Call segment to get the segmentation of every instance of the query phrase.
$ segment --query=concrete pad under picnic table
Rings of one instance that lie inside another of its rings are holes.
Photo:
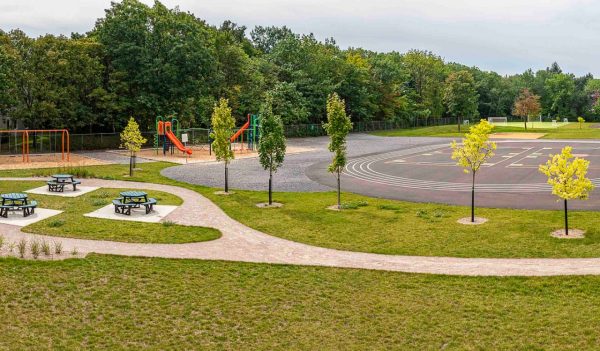
[[[96,190],[100,188],[98,187],[86,186],[82,186],[78,185],[76,191],[73,191],[72,185],[66,184],[63,192],[53,192],[49,191],[47,185],[25,191],[27,193],[34,194],[55,196],[70,197],[77,197]]]
[[[24,227],[25,226],[41,221],[59,214],[63,212],[58,210],[40,208],[36,208],[35,213],[29,216],[25,217],[23,215],[23,211],[21,210],[8,212],[8,218],[0,217],[0,223]]]
[[[131,215],[119,214],[115,212],[113,203],[95,211],[84,215],[84,216],[88,217],[109,219],[116,220],[134,221],[152,223],[158,223],[178,207],[177,206],[161,205],[154,205],[153,211],[146,215],[144,206],[136,209],[132,209]]]

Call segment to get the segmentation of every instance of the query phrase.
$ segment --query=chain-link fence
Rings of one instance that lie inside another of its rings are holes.
[[[426,120],[422,119],[391,121],[370,121],[353,123],[353,132],[367,132],[381,130],[403,129],[419,127],[457,124],[457,118],[430,118]],[[117,149],[120,145],[120,133],[78,133],[70,135],[70,151]],[[30,137],[30,151],[33,153],[60,152],[60,135],[46,134],[42,133],[38,136]],[[286,125],[284,130],[287,137],[314,137],[327,135],[321,124],[304,124],[302,125]],[[20,133],[6,133],[0,135],[0,154],[20,154],[22,149],[22,138]],[[209,144],[210,130],[205,128],[188,128],[179,131],[179,136],[185,133],[188,137],[187,145],[202,146]],[[142,147],[147,148],[155,146],[156,132],[147,131],[142,133],[147,142]]]

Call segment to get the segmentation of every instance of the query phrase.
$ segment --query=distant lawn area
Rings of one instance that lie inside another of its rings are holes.
[[[157,259],[91,255],[84,259],[48,262],[0,259],[0,300],[4,307],[0,311],[0,348],[16,350],[47,349],[148,349],[257,350],[382,350],[396,349],[429,350],[499,350],[531,349],[580,350],[597,348],[600,317],[600,277],[495,278],[491,277],[462,277],[410,274],[364,270],[208,261]]]
[[[587,230],[586,238],[581,240],[563,240],[550,237],[550,232],[563,227],[562,211],[494,209],[478,209],[476,214],[491,219],[488,223],[476,227],[460,225],[456,220],[469,214],[469,207],[416,203],[371,198],[347,193],[341,199],[357,208],[337,212],[324,209],[336,202],[335,192],[315,193],[274,193],[274,200],[286,204],[282,209],[258,209],[255,204],[267,200],[266,192],[236,190],[235,194],[225,197],[213,194],[216,189],[174,181],[160,175],[160,170],[174,165],[164,162],[139,164],[142,169],[132,178],[124,177],[127,172],[127,165],[93,166],[83,169],[91,176],[153,182],[181,186],[196,191],[212,200],[233,218],[253,228],[275,236],[313,245],[344,250],[389,254],[468,257],[600,257],[600,229],[597,224],[598,213],[590,211],[569,211],[571,227]],[[137,239],[152,242],[168,240],[161,236],[171,230],[179,230],[153,223],[157,231],[151,230]],[[25,230],[69,236],[67,228],[51,228],[46,221]],[[0,176],[8,174],[22,176],[39,172],[51,173],[57,170],[1,171]],[[102,229],[97,227],[88,234],[83,233],[84,226],[77,225],[78,237],[100,238],[94,231]],[[91,212],[95,194],[91,193],[81,199],[86,203],[80,207]],[[124,241],[135,236],[120,234],[111,239]],[[193,241],[189,237],[169,235],[170,240],[176,240]],[[214,236],[201,227],[193,230],[204,230],[201,235]],[[103,228],[103,239],[111,238]]]
[[[551,122],[543,122],[542,127],[539,127],[539,122],[531,122],[527,130],[524,129],[523,123],[511,122],[509,126],[496,126],[493,133],[545,133],[544,139],[591,139],[600,138],[600,128],[593,128],[599,123],[584,123],[581,129],[578,123],[574,122],[554,128],[546,128],[546,126],[551,126]],[[462,137],[468,130],[470,126],[461,126],[461,131],[459,134],[457,125],[446,125],[444,126],[439,126],[392,130],[372,132],[373,135],[382,136],[417,136],[440,137]]]
[[[145,243],[183,243],[213,240],[220,237],[220,232],[214,229],[199,227],[192,227],[170,224],[134,222],[85,217],[82,215],[94,211],[111,203],[112,199],[117,198],[123,189],[107,189],[103,188],[74,198],[30,194],[29,197],[37,201],[39,207],[64,211],[63,213],[25,227],[23,231],[36,234],[43,234],[61,237]],[[20,192],[44,185],[42,182],[26,182],[4,181],[0,183],[0,193],[15,192]],[[182,199],[168,193],[156,191],[147,191],[150,195],[158,200],[159,204],[170,205],[181,205]]]

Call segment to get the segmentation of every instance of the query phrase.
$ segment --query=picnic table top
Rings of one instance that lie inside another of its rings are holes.
[[[142,191],[125,191],[120,193],[121,196],[124,197],[134,198],[139,197],[139,198],[147,196],[147,193]]]
[[[0,197],[3,199],[9,199],[14,200],[27,199],[28,197],[28,195],[24,193],[9,193],[5,194],[0,194]]]
[[[66,178],[73,178],[73,176],[69,174],[55,174],[50,177],[57,179]]]

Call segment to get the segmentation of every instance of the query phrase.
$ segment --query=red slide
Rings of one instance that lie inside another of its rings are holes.
[[[177,148],[179,150],[190,155],[192,154],[192,150],[190,148],[186,148],[181,142],[171,131],[167,129],[166,131],[166,135],[169,139]]]

